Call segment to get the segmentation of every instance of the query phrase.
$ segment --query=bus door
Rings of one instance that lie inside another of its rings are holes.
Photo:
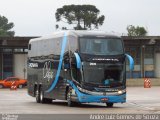
[[[79,68],[77,63],[77,59],[75,55],[75,53],[71,60],[71,74],[72,80],[74,80],[78,82],[79,83],[80,83],[82,79],[82,75],[81,68]],[[77,54],[77,53],[76,52],[76,54]]]
[[[63,67],[64,71],[64,75],[65,79],[72,80],[73,80],[80,83],[81,77],[81,72],[79,68],[77,68],[77,63],[76,58],[74,54],[71,55],[71,57],[69,57],[69,54],[66,54],[64,57],[64,61],[63,65],[64,69]]]

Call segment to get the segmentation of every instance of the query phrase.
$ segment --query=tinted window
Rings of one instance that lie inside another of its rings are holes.
[[[13,81],[20,80],[18,78],[8,78],[7,81]]]
[[[90,65],[90,63],[84,62],[83,71],[84,69],[84,81],[87,83],[98,84],[106,86],[108,85],[113,86],[118,86],[122,85],[122,83],[124,79],[125,76],[124,72],[125,66],[121,64],[118,65],[108,64],[107,65],[102,63],[98,63],[95,65]]]
[[[115,39],[99,38],[80,38],[80,52],[83,53],[89,54],[100,55],[114,55],[123,54],[123,47],[122,40],[120,39]]]
[[[20,80],[18,78],[11,78],[12,81]]]

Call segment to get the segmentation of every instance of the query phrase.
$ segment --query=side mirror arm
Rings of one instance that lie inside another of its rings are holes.
[[[74,53],[76,60],[76,65],[78,69],[80,69],[82,65],[81,60],[81,59],[78,53]]]
[[[130,70],[133,71],[134,69],[134,61],[132,57],[130,55],[126,54],[125,54],[127,58],[129,61],[130,65],[128,66],[130,66]]]

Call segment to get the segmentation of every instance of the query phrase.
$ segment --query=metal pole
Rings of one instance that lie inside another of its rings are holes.
[[[144,57],[145,45],[142,45],[141,48],[141,77],[145,77],[144,70]]]
[[[144,64],[145,56],[145,47],[147,46],[144,46],[143,51],[143,74],[144,76],[142,77],[145,77],[145,62]]]
[[[143,47],[141,45],[141,78],[143,78],[143,71],[142,73],[143,69],[142,67],[143,61],[143,54],[142,56],[143,52]]]

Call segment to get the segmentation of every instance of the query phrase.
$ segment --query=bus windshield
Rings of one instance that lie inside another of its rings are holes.
[[[100,55],[116,55],[123,54],[124,51],[123,48],[122,40],[119,38],[80,38],[80,52],[84,54]]]
[[[90,63],[88,62],[84,62],[84,66],[83,68],[84,72],[83,76],[84,74],[84,80],[86,83],[97,84],[101,85],[102,86],[110,86],[115,87],[122,86],[124,78],[124,65],[122,64],[116,65],[110,64],[96,63],[96,65],[90,65]]]

